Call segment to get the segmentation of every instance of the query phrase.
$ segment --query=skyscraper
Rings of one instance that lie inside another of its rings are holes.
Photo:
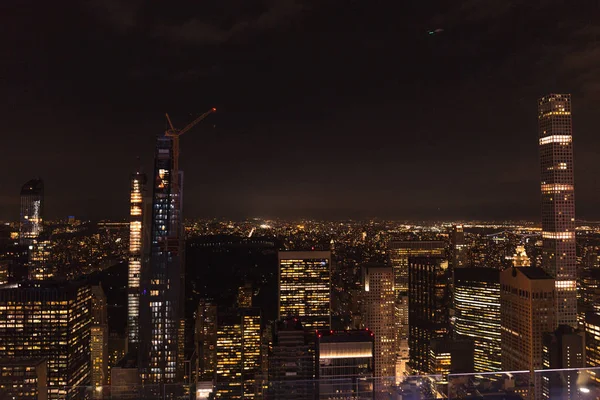
[[[363,315],[365,327],[373,331],[375,339],[375,377],[379,378],[384,377],[393,377],[395,382],[396,348],[395,312],[394,274],[392,267],[381,266],[363,267],[363,280],[364,286],[363,299],[364,311]]]
[[[182,325],[184,303],[182,300],[184,285],[183,257],[184,245],[183,227],[181,219],[181,194],[183,175],[181,171],[173,177],[174,163],[173,137],[161,136],[157,140],[154,170],[151,227],[150,258],[149,267],[142,270],[142,285],[140,295],[140,337],[142,344],[140,355],[144,377],[151,383],[174,383],[178,377],[182,378],[184,364],[179,344],[180,332]]]
[[[500,273],[501,295],[501,345],[502,371],[532,371],[542,368],[542,344],[544,332],[552,332],[556,328],[555,297],[555,286],[554,279],[543,270],[537,267],[510,267]],[[541,399],[541,382],[539,374],[534,381],[528,375],[520,374],[515,378],[525,381],[536,394],[532,396],[532,392],[526,393],[530,398]]]
[[[377,383],[383,381],[376,377],[374,369],[376,368],[374,336],[372,332],[365,330],[352,330],[350,331],[323,331],[318,333],[316,345],[316,359],[319,399],[348,399],[365,400],[374,398]],[[393,379],[388,382],[393,383]]]
[[[92,293],[91,310],[92,321],[91,332],[90,350],[91,354],[91,383],[93,387],[100,388],[93,392],[94,396],[102,397],[102,387],[108,384],[108,322],[106,296],[101,286],[91,286]]]
[[[445,258],[437,256],[412,257],[409,262],[409,337],[410,359],[409,365],[414,373],[429,373],[429,360],[431,340],[447,337],[449,330],[449,318],[448,311],[450,299],[449,283],[451,279],[448,269],[448,262]]]
[[[196,357],[196,375],[198,381],[214,381],[216,371],[217,355],[216,351],[217,341],[217,305],[202,298],[199,302],[195,318],[195,330],[194,335]]]
[[[426,256],[442,256],[445,252],[445,246],[443,241],[402,241],[394,240],[389,243],[388,248],[390,256],[390,261],[394,271],[394,288],[396,295],[396,311],[395,320],[397,336],[396,339],[396,348],[398,355],[397,366],[396,370],[399,378],[406,372],[406,364],[409,360],[409,348],[408,344],[409,332],[409,302],[408,295],[409,257]]]
[[[279,319],[290,317],[298,317],[304,327],[310,330],[330,329],[331,319],[331,302],[330,298],[331,274],[331,251],[308,251],[304,252],[288,251],[279,253]]]
[[[142,259],[143,227],[143,215],[144,209],[143,205],[144,189],[146,182],[146,175],[139,172],[131,175],[130,184],[130,227],[128,288],[128,317],[127,321],[128,337],[130,345],[135,345],[139,342],[140,286]]]
[[[561,325],[553,332],[545,332],[543,338],[543,368],[552,371],[542,372],[542,393],[544,399],[550,399],[573,400],[582,398],[578,385],[579,371],[573,369],[585,367],[585,355],[584,334],[567,325]]]
[[[44,185],[42,179],[33,179],[25,183],[22,187],[20,195],[21,199],[20,210],[20,244],[25,245],[32,245],[34,241],[38,238],[43,229],[44,201]]]
[[[246,308],[218,314],[216,357],[216,397],[227,399],[251,399],[256,398],[260,388],[256,378],[261,366],[261,318],[260,309],[254,308]]]
[[[90,355],[91,303],[91,288],[82,282],[70,282],[62,284],[50,282],[23,283],[21,287],[0,288],[0,358],[20,359],[25,358],[46,358],[47,364],[48,399],[81,399],[86,389],[82,386],[91,384]]]
[[[541,174],[541,185],[543,256],[542,267],[555,279],[556,289],[557,323],[577,327],[576,271],[574,180],[572,136],[571,96],[567,94],[551,94],[540,99],[538,103],[538,116]]]
[[[452,253],[452,261],[453,259],[452,268],[454,269],[459,268],[466,267],[468,263],[467,254],[467,248],[465,242],[465,237],[464,230],[462,225],[454,225],[453,228],[451,237]]]
[[[457,336],[473,340],[474,348],[474,372],[480,372],[501,371],[501,352],[500,297],[500,273],[497,269],[468,267],[454,269],[454,304],[455,316],[454,331]]]

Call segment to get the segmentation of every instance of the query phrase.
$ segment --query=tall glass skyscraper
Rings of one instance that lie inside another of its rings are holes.
[[[574,181],[572,135],[571,96],[567,94],[551,94],[540,99],[538,105],[538,117],[541,173],[543,260],[543,268],[554,278],[557,292],[557,323],[577,327],[576,268]]]
[[[184,241],[181,208],[182,171],[173,177],[174,164],[173,137],[161,136],[157,140],[155,155],[150,243],[150,262],[148,268],[142,269],[142,283],[140,297],[140,338],[142,343],[140,356],[144,379],[150,383],[172,383],[182,376],[184,361],[180,359],[179,332],[183,315],[183,281],[184,277],[183,262]]]
[[[501,347],[500,302],[500,270],[489,268],[466,267],[468,268],[458,268],[453,271],[454,279],[454,286],[455,332],[459,337],[471,339],[474,344],[474,372],[489,372],[501,370]]]
[[[44,194],[44,185],[42,180],[38,178],[30,180],[23,185],[20,194],[21,199],[20,210],[20,244],[25,245],[31,245],[39,236],[42,231]]]
[[[143,202],[144,186],[146,183],[146,175],[138,172],[131,175],[130,184],[130,227],[128,289],[128,336],[129,344],[134,345],[139,342],[139,330],[140,284],[142,257],[143,227]]]
[[[331,321],[331,303],[330,299],[331,279],[331,251],[310,251],[302,252],[288,251],[290,252],[279,252],[279,319],[287,317],[298,317],[304,327],[311,330],[330,329]]]

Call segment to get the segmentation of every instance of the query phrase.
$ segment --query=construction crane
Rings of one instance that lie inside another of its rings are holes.
[[[213,107],[208,111],[201,115],[181,130],[175,129],[167,112],[166,115],[165,113],[170,128],[165,131],[165,136],[173,138],[173,183],[178,182],[178,178],[179,150],[179,137],[188,131],[212,113],[216,112],[216,108]]]

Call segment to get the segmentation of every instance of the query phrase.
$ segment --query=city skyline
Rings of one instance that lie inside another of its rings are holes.
[[[372,216],[403,218],[539,218],[534,103],[540,95],[553,92],[573,94],[578,210],[582,218],[598,218],[598,167],[595,162],[595,111],[598,107],[597,60],[594,44],[597,21],[590,19],[595,5],[564,6],[564,2],[541,1],[531,6],[520,0],[508,6],[463,0],[448,6],[439,2],[416,2],[407,13],[394,4],[380,5],[353,4],[340,13],[332,3],[290,0],[222,11],[191,4],[163,16],[160,7],[107,1],[90,1],[67,10],[64,4],[47,4],[8,13],[1,30],[11,57],[6,60],[8,78],[1,82],[9,106],[1,108],[10,153],[0,161],[7,172],[17,161],[21,167],[3,179],[2,219],[16,219],[16,200],[11,197],[25,181],[41,174],[46,183],[47,217],[78,215],[94,219],[126,217],[128,181],[123,171],[150,170],[153,139],[164,128],[164,112],[170,112],[176,127],[213,105],[220,110],[209,123],[186,138],[181,167],[189,174],[184,207],[188,215],[355,217]],[[540,35],[556,18],[564,21],[548,35]],[[12,29],[26,24],[38,28],[17,34]],[[515,14],[528,23],[510,23]],[[80,54],[76,63],[65,62],[74,54]],[[108,153],[111,162],[96,167]]]

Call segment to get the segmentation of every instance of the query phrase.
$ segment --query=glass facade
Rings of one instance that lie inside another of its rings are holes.
[[[139,330],[140,284],[142,257],[142,251],[143,233],[142,229],[143,223],[143,201],[144,187],[146,183],[146,174],[136,173],[131,175],[130,184],[130,231],[129,254],[128,295],[128,314],[127,327],[129,343],[134,345],[139,342]]]
[[[454,297],[455,319],[454,327],[455,333],[459,337],[471,338],[474,343],[474,372],[480,372],[501,371],[501,353],[500,343],[501,337],[500,314],[500,273],[497,269],[483,268],[461,268],[453,271],[454,277]]]
[[[32,245],[38,238],[43,229],[44,201],[44,185],[42,179],[33,179],[23,184],[20,194],[21,199],[20,210],[20,244],[25,245]]]
[[[330,300],[331,270],[331,251],[290,252],[279,252],[279,318],[298,317],[305,328],[311,330],[330,329],[331,304]]]

